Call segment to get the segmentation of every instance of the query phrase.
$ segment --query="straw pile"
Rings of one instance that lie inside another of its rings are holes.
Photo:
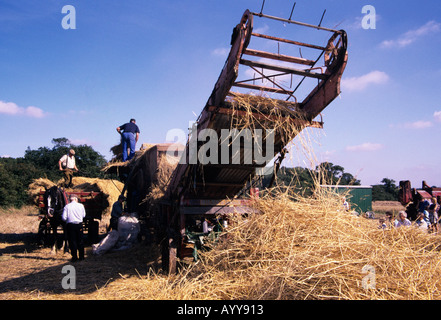
[[[414,228],[387,230],[380,230],[372,221],[341,211],[339,195],[331,198],[329,194],[312,199],[292,197],[285,193],[274,197],[268,197],[258,202],[257,207],[265,214],[252,216],[247,220],[237,221],[237,226],[226,234],[222,243],[204,256],[204,263],[199,271],[205,280],[216,284],[222,290],[216,290],[215,297],[222,299],[432,299],[440,297],[441,282],[438,275],[441,270],[439,251],[440,239],[422,232]]]
[[[29,200],[31,204],[38,205],[40,191],[43,191],[57,184],[48,179],[42,178],[38,178],[40,179],[35,179],[28,187],[28,192]]]
[[[112,180],[93,178],[77,177],[73,177],[73,185],[72,189],[65,189],[68,191],[74,191],[97,192],[102,192],[106,196],[107,208],[103,213],[104,217],[109,217],[112,207],[113,203],[117,201],[120,194],[124,187],[124,184],[121,182],[116,180]]]
[[[349,214],[341,210],[340,196],[327,194],[309,198],[295,197],[286,192],[273,196],[266,196],[255,204],[262,213],[245,218],[236,217],[232,225],[220,238],[210,251],[203,253],[199,262],[182,270],[178,276],[165,277],[152,272],[146,275],[116,281],[97,291],[97,298],[118,299],[294,299],[440,299],[441,285],[439,275],[441,271],[440,248],[440,237],[421,232],[414,227],[383,230],[377,228],[377,222]]]
[[[182,269],[177,276],[164,276],[151,272],[146,275],[115,281],[97,291],[97,298],[116,299],[277,299],[441,299],[441,284],[439,276],[441,272],[440,248],[441,244],[439,236],[425,233],[414,227],[382,230],[378,228],[378,222],[344,212],[341,203],[341,195],[319,189],[312,198],[296,195],[288,188],[283,190],[272,190],[255,202],[255,207],[262,213],[245,217],[232,217],[227,230],[221,235],[216,243],[211,244],[211,250],[201,253],[199,262]],[[303,119],[294,109],[280,105],[273,105],[277,101],[250,95],[236,95],[232,101],[234,111],[243,111],[232,117],[231,128],[267,128],[279,130],[283,141],[287,143],[300,132],[301,127],[287,120],[286,113],[297,119]],[[302,141],[304,149],[308,152],[309,141]]]
[[[103,218],[109,218],[112,204],[117,201],[120,194],[124,187],[124,185],[120,181],[114,180],[80,177],[73,177],[72,183],[74,187],[65,189],[68,193],[69,191],[98,192],[102,192],[105,196],[105,201],[107,204],[107,208],[103,213]],[[40,191],[55,185],[62,185],[65,180],[61,179],[55,183],[47,179],[41,178],[33,181],[28,188],[28,194],[33,204],[37,204]]]
[[[164,196],[172,175],[179,161],[179,158],[170,156],[167,154],[160,154],[158,159],[158,163],[152,185],[143,202],[148,202],[153,204]]]
[[[273,129],[275,133],[280,135],[286,145],[304,128],[298,124],[305,121],[304,115],[296,109],[296,104],[289,102],[271,99],[262,95],[244,94],[235,93],[230,100],[233,111],[233,115],[231,119],[231,128],[244,129]],[[291,120],[300,120],[297,123]]]
[[[129,162],[123,162],[122,159],[123,148],[122,147],[122,143],[119,144],[114,146],[109,150],[113,153],[113,156],[111,160],[108,164],[103,170],[104,171],[110,167],[113,166],[125,166],[129,164]],[[144,143],[143,143],[138,151],[135,151],[135,155],[133,159],[135,161],[141,157],[142,157],[144,153],[154,146],[154,144]]]
[[[266,145],[265,141],[270,133],[274,133],[274,143],[289,151],[282,156],[286,159],[289,158],[294,162],[298,156],[297,162],[302,155],[307,159],[312,169],[318,161],[312,151],[312,146],[318,143],[318,137],[314,132],[318,133],[314,126],[309,127],[312,123],[298,107],[297,103],[269,98],[262,93],[260,95],[248,94],[230,93],[232,96],[228,98],[232,112],[230,127],[240,130],[249,129],[252,135],[252,138],[259,142],[263,137],[262,147]],[[262,137],[256,136],[256,129],[262,129]],[[259,151],[264,154],[263,150]]]
[[[414,227],[379,229],[377,221],[350,214],[344,211],[341,204],[341,195],[320,189],[311,197],[296,195],[288,188],[283,191],[275,189],[262,195],[253,205],[261,213],[245,217],[232,216],[228,227],[215,243],[208,244],[212,249],[201,253],[198,262],[182,269],[178,275],[162,275],[152,269],[145,274],[125,276],[98,287],[96,291],[87,295],[88,299],[245,299],[249,300],[266,299],[389,299],[441,299],[441,261],[440,257],[441,239],[439,235],[429,234]],[[299,128],[292,124],[283,124],[284,119],[268,122],[252,115],[261,111],[255,109],[261,98],[236,105],[237,110],[249,110],[250,117],[235,117],[231,126],[273,128],[279,128],[288,138],[297,134]],[[173,164],[161,158],[157,179],[145,201],[149,203],[161,197],[173,168]],[[275,106],[270,112],[293,112]],[[70,300],[78,297],[65,296]],[[168,163],[171,167],[163,167]]]

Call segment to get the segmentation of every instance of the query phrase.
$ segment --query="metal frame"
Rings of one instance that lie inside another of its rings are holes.
[[[281,106],[286,109],[286,119],[298,125],[299,132],[306,127],[323,128],[323,121],[314,121],[321,111],[340,94],[340,81],[347,62],[347,38],[344,30],[335,30],[291,20],[251,12],[246,10],[239,23],[234,30],[231,43],[231,50],[219,77],[209,98],[197,121],[197,134],[202,130],[208,128],[220,130],[230,122],[233,113],[230,101],[240,93],[231,91],[233,87],[249,89],[251,93],[273,92],[280,95],[283,99],[276,99]],[[222,201],[243,196],[247,193],[255,176],[255,169],[263,166],[245,165],[212,165],[188,164],[190,146],[188,141],[183,155],[188,160],[179,164],[173,173],[166,194],[162,209],[165,224],[164,229],[165,236],[163,260],[170,273],[176,272],[177,257],[189,251],[183,249],[187,222],[193,215],[204,216],[238,213],[253,213],[252,202],[233,203],[232,199],[221,205]],[[253,21],[255,17],[272,19],[296,25],[333,32],[325,47],[272,36],[253,33]],[[313,60],[266,52],[248,47],[253,37],[263,38],[318,50],[318,58]],[[237,80],[241,66],[250,67],[261,75],[261,79],[268,79],[275,86],[272,88],[250,84],[254,79]],[[317,84],[303,101],[298,101],[294,94],[305,78],[317,78]],[[277,82],[276,78],[287,74],[298,75],[302,78],[294,90],[287,89]],[[276,163],[278,168],[285,153],[285,146],[289,141],[280,138],[276,140],[274,158],[279,153],[279,159]],[[243,55],[248,55],[270,59],[275,63],[266,63],[245,59]],[[280,73],[268,77],[257,68],[272,70]],[[256,112],[256,117],[268,118],[264,120],[271,121],[271,116]],[[320,67],[315,66],[322,56],[325,63]],[[296,66],[289,67],[279,64],[280,61],[290,63]],[[299,69],[296,65],[307,66],[307,69]],[[217,198],[210,198],[210,194],[215,194]]]

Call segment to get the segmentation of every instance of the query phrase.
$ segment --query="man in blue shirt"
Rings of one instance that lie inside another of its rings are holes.
[[[130,160],[134,157],[136,144],[138,142],[140,130],[136,124],[136,119],[131,119],[129,123],[126,123],[116,128],[117,132],[121,134],[121,138],[123,151],[123,162]],[[130,154],[127,153],[127,148],[131,149],[130,150]]]
[[[124,210],[123,207],[123,202],[127,199],[122,195],[121,194],[118,198],[118,201],[117,201],[113,204],[111,214],[110,225],[109,227],[113,230],[117,230],[118,228],[118,222],[119,218],[123,215]]]

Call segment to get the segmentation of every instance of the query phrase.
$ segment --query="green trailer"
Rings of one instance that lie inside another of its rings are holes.
[[[372,211],[372,186],[348,185],[321,185],[322,188],[330,188],[335,189],[335,191],[342,194],[346,194],[346,200],[349,202],[351,210],[355,211],[361,214]]]

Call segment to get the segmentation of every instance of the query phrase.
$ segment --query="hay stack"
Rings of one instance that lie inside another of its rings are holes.
[[[166,191],[172,175],[179,161],[179,158],[170,156],[167,154],[160,154],[158,160],[157,167],[149,192],[145,196],[141,203],[146,205],[151,215],[158,212],[159,209],[156,207],[158,203],[164,196]]]
[[[74,191],[97,192],[101,192],[105,194],[106,198],[107,205],[107,209],[103,213],[103,218],[109,218],[111,211],[113,203],[117,201],[120,194],[124,187],[124,185],[122,182],[115,180],[101,179],[95,178],[77,177],[73,177],[73,187],[65,190],[68,191]]]
[[[39,179],[32,180],[34,181],[28,186],[28,192],[29,200],[31,204],[38,205],[39,199],[40,191],[44,191],[47,187],[48,188],[58,184],[48,179],[43,178],[39,178]]]
[[[216,283],[216,288],[212,288],[211,297],[223,299],[440,299],[441,286],[440,239],[418,230],[414,227],[388,230],[378,229],[378,222],[349,214],[341,210],[340,197],[327,194],[313,198],[291,197],[287,192],[273,197],[268,196],[255,204],[262,211],[263,215],[255,215],[245,220],[239,218],[236,222],[236,226],[229,230],[219,245],[204,255],[203,262],[188,274],[198,274],[202,281],[209,283]]]
[[[122,162],[122,151],[123,151],[122,147],[122,143],[119,144],[114,146],[109,150],[113,153],[113,157],[109,163],[109,165],[126,165],[129,163]],[[143,143],[138,151],[135,151],[135,155],[133,160],[139,159],[144,153],[152,147],[154,146],[154,144],[144,143]]]
[[[110,217],[111,207],[115,201],[116,202],[124,186],[122,182],[114,180],[80,177],[73,177],[73,188],[67,188],[66,191],[102,192],[105,195],[107,208],[103,213],[103,217]],[[61,186],[65,180],[61,179],[57,182],[53,182],[47,179],[41,178],[33,181],[28,188],[28,194],[33,204],[37,205],[40,191],[55,185]]]
[[[236,128],[240,130],[245,129],[249,129],[253,131],[255,129],[269,129],[274,130],[276,135],[279,135],[286,145],[288,143],[295,137],[296,137],[309,122],[305,120],[305,115],[298,111],[295,104],[290,102],[271,99],[262,95],[244,94],[235,93],[229,100],[233,111],[231,121],[231,128]],[[299,120],[297,122],[292,120]]]
[[[108,299],[131,299],[130,293],[136,295],[136,299],[289,299],[436,299],[441,299],[441,279],[440,238],[420,231],[413,227],[384,230],[378,229],[378,222],[349,214],[341,210],[340,195],[318,195],[313,198],[292,197],[286,192],[271,196],[266,196],[255,204],[263,213],[245,219],[237,217],[212,250],[204,253],[198,263],[185,269],[177,276],[164,277],[154,274],[117,281],[106,288],[101,288],[97,294]]]

